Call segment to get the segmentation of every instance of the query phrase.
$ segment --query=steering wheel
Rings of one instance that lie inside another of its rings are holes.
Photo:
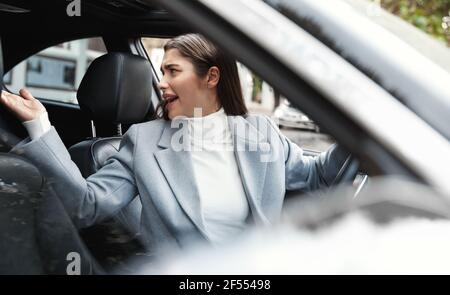
[[[330,185],[330,187],[332,187],[338,184],[345,183],[352,183],[355,178],[358,172],[359,168],[359,162],[354,156],[350,154],[346,159],[340,169],[338,173],[335,177]]]
[[[7,152],[19,142],[28,136],[26,130],[17,118],[11,113],[5,109],[3,105],[0,105],[0,151]]]
[[[354,181],[359,170],[359,162],[354,156],[350,154],[346,159],[333,180],[330,184],[328,189],[324,190],[321,194],[327,194],[334,186],[345,183],[350,184]],[[293,199],[297,197],[301,197],[305,196],[305,193],[294,190],[286,191],[285,199]],[[314,194],[319,194],[316,190]]]

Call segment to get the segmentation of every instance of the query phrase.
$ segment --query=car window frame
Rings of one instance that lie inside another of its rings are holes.
[[[386,98],[385,101],[408,121],[399,121],[403,128],[412,121],[425,141],[418,146],[409,144],[412,142],[416,143],[414,136],[394,130],[387,136],[372,126],[366,124],[362,115],[352,110],[345,109],[340,103],[346,104],[343,96],[339,103],[334,93],[326,92],[317,85],[318,81],[308,81],[308,77],[295,71],[301,71],[298,60],[289,64],[276,47],[278,43],[271,38],[259,35],[259,26],[283,17],[283,25],[291,22],[285,17],[261,7],[269,7],[264,2],[253,0],[246,1],[238,0],[227,1],[226,6],[221,2],[205,0],[188,1],[175,0],[169,2],[158,0],[156,2],[195,30],[202,33],[216,43],[233,56],[242,58],[247,66],[275,87],[297,106],[301,105],[306,114],[315,121],[320,123],[324,130],[336,138],[342,145],[350,150],[359,158],[367,162],[373,172],[380,174],[399,174],[433,186],[450,195],[450,185],[444,176],[450,174],[450,159],[445,159],[445,165],[441,160],[438,167],[429,160],[429,147],[425,143],[432,142],[439,151],[433,158],[437,158],[439,154],[450,154],[450,145],[446,139],[395,99],[378,85],[377,93]],[[344,63],[348,69],[353,68],[352,72],[361,77],[362,72],[334,53],[340,64]],[[307,33],[297,25],[288,27],[291,31]],[[330,49],[316,38],[316,45],[331,53]],[[370,83],[376,88],[376,84],[366,77],[365,84]],[[272,25],[274,30],[271,34],[277,36],[276,25]],[[402,144],[399,138],[408,139],[407,143]],[[250,11],[249,6],[253,9],[263,9],[264,11]],[[361,120],[354,120],[359,116]]]

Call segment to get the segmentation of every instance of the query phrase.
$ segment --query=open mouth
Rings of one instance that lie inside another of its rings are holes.
[[[177,97],[179,96],[173,96],[175,97],[171,97],[166,99],[167,103],[167,104],[171,103],[179,98]]]

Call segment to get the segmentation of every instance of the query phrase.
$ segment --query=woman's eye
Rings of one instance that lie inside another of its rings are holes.
[[[176,73],[178,71],[175,69],[168,69],[165,71],[161,71],[163,77],[165,74],[169,74],[172,75]]]

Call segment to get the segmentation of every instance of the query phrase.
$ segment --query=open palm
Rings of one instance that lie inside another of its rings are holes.
[[[38,100],[33,97],[29,91],[25,89],[21,89],[19,92],[20,96],[4,91],[2,91],[0,102],[5,106],[14,114],[15,114],[17,118],[23,122],[33,120],[39,117],[42,113],[46,111],[45,107]]]

